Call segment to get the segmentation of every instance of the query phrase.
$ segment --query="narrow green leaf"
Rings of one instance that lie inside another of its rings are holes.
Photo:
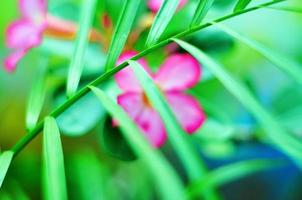
[[[280,126],[277,120],[275,120],[273,116],[265,110],[262,106],[255,98],[249,90],[239,81],[234,78],[231,74],[224,70],[222,66],[200,50],[193,46],[185,42],[180,40],[175,39],[173,40],[190,53],[197,59],[202,63],[215,75],[229,92],[235,96],[247,110],[249,110],[262,126],[266,132],[269,139],[279,148],[291,158],[302,170],[302,159],[301,155],[302,149],[302,143],[294,136],[284,130],[282,126]]]
[[[150,76],[145,72],[143,68],[138,62],[130,60],[128,63],[132,68],[136,76],[144,88],[145,92],[153,107],[160,115],[165,125],[169,138],[174,149],[182,162],[185,169],[188,174],[189,179],[192,181],[197,180],[202,178],[207,171],[207,170],[203,163],[202,164],[201,156],[199,156],[194,147],[190,142],[188,136],[184,131],[175,117],[165,98],[154,83]],[[208,195],[207,193],[205,199],[216,199],[216,194],[212,191],[210,191]]]
[[[199,2],[195,11],[193,19],[191,23],[191,26],[195,26],[200,25],[203,19],[204,19],[211,7],[214,2],[214,0],[199,0]]]
[[[245,9],[252,0],[238,0],[238,2],[235,7],[234,10],[234,12],[237,12]]]
[[[214,170],[207,174],[206,178],[201,181],[193,183],[189,186],[187,191],[190,198],[192,198],[199,194],[204,190],[209,187],[218,187],[237,180],[262,171],[284,166],[284,163],[279,160],[256,159],[254,160],[242,161],[224,166],[218,168]]]
[[[165,30],[173,16],[179,4],[179,0],[164,0],[159,10],[156,15],[153,23],[151,28],[146,42],[146,46],[149,47],[157,42],[160,37]]]
[[[96,4],[97,0],[82,0],[82,7],[80,19],[79,28],[76,38],[75,46],[74,48],[73,55],[69,68],[67,83],[67,96],[70,97],[75,93],[78,87],[82,73],[84,65],[84,59],[86,48],[88,44],[89,31],[92,24],[95,12]]]
[[[151,146],[143,136],[143,134],[139,131],[137,127],[121,107],[120,107],[101,90],[95,87],[89,87],[99,99],[103,105],[108,111],[118,122],[122,132],[125,138],[128,142],[137,156],[145,163],[156,183],[155,186],[157,186],[162,195],[162,199],[177,199],[181,200],[184,199],[184,189],[179,177],[177,175],[175,171],[167,161],[158,150],[154,149]]]
[[[290,76],[298,83],[302,85],[302,75],[301,77],[302,71],[302,66],[300,66],[294,61],[272,49],[270,49],[259,43],[243,35],[238,33],[231,29],[221,24],[216,23],[212,23],[216,26],[231,36],[250,47],[258,52],[266,58],[272,63],[282,70]]]
[[[132,27],[138,8],[140,4],[141,0],[126,0],[124,4],[123,8],[118,20],[113,37],[110,44],[108,57],[107,58],[106,67],[106,71],[109,71],[115,64],[117,60],[125,45],[127,39]]]
[[[27,108],[26,117],[26,126],[28,130],[31,130],[36,124],[43,106],[46,93],[46,67],[42,66],[36,77],[34,80],[31,91],[29,97]]]
[[[14,152],[10,151],[7,151],[3,152],[0,156],[0,189],[1,187],[3,182],[6,175],[8,169],[12,160]]]
[[[281,6],[277,7],[271,7],[269,6],[265,7],[264,5],[264,8],[266,8],[275,10],[286,11],[295,13],[302,14],[302,8],[300,7],[289,7],[285,6],[279,7]]]
[[[44,125],[43,148],[43,155],[44,161],[43,165],[44,179],[45,199],[50,200],[55,199],[59,200],[63,200],[67,199],[67,193],[65,176],[64,161],[59,130],[55,119],[51,117],[46,117]]]

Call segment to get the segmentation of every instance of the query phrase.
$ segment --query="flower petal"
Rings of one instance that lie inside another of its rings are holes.
[[[115,79],[118,85],[123,91],[128,92],[138,92],[142,91],[141,85],[140,84],[135,75],[133,71],[130,67],[127,67],[123,69],[115,75]],[[137,53],[133,51],[129,51],[122,54],[119,58],[117,62],[117,65],[120,64],[126,60],[130,59],[132,57],[137,54]],[[148,67],[147,62],[143,59],[139,59],[138,61],[150,75],[152,73]]]
[[[148,6],[151,11],[155,13],[159,10],[163,1],[164,0],[149,0],[148,2]],[[187,0],[180,0],[178,8],[182,8],[187,2]]]
[[[7,28],[6,33],[6,42],[8,47],[11,48],[17,48],[26,49],[31,48],[40,44],[42,40],[42,32],[37,27],[27,20],[19,20],[14,22]]]
[[[184,129],[187,133],[192,133],[196,131],[203,123],[205,121],[206,117],[201,107],[197,101],[191,96],[178,92],[169,92],[165,94],[168,102],[176,116],[176,117]]]
[[[201,69],[200,65],[197,60],[188,54],[174,54],[166,59],[166,60],[157,73],[154,78],[156,83],[160,86],[162,90],[167,91],[179,91],[187,89],[195,85],[200,80],[201,74]]]
[[[154,147],[158,148],[162,146],[165,142],[167,138],[167,137],[163,123],[159,115],[155,110],[150,107],[145,107],[145,108],[135,121],[136,121],[149,141]]]
[[[19,4],[22,15],[29,20],[33,21],[36,24],[40,24],[44,22],[46,14],[47,14],[47,0],[19,0]]]
[[[143,100],[141,96],[141,94],[135,93],[126,93],[119,95],[117,99],[117,103],[126,111],[133,120],[135,120],[142,111],[144,109],[144,105]]]
[[[5,69],[9,72],[13,72],[15,69],[17,64],[22,58],[26,53],[26,50],[19,50],[14,52],[4,59],[4,65]]]
[[[119,95],[117,100],[119,105],[126,111],[131,118],[133,120],[134,120],[150,142],[154,147],[159,147],[164,143],[166,139],[166,135],[164,127],[159,115],[150,107],[145,106],[143,99],[143,94],[135,93],[125,93],[121,95]],[[117,125],[115,122],[114,120],[114,124]]]

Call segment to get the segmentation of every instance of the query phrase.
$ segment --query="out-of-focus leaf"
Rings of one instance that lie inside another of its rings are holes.
[[[56,199],[63,200],[67,199],[67,193],[65,176],[64,161],[59,130],[55,119],[51,117],[46,117],[44,125],[43,146],[43,165],[44,185],[45,199],[50,200]]]
[[[191,23],[191,26],[195,26],[201,24],[202,21],[210,9],[212,5],[214,2],[214,0],[199,0],[199,2],[195,11],[193,19]]]
[[[105,114],[103,107],[98,104],[98,99],[92,94],[87,94],[80,99],[57,118],[58,124],[62,134],[69,136],[80,136],[85,134],[92,130]],[[57,100],[57,105],[65,101],[65,95],[60,95]]]
[[[124,4],[123,9],[121,13],[112,39],[110,44],[108,57],[107,58],[106,67],[106,71],[110,70],[114,66],[124,47],[127,39],[132,27],[135,17],[137,13],[137,10],[140,4],[140,0],[126,0]]]
[[[194,56],[198,61],[202,63],[211,70],[213,74],[217,77],[227,90],[236,97],[241,104],[244,105],[247,110],[249,110],[262,126],[265,129],[267,137],[279,148],[285,153],[302,169],[302,159],[301,155],[302,147],[302,143],[295,137],[283,129],[270,113],[265,110],[246,87],[229,73],[218,63],[211,58],[200,50],[193,46],[183,41],[175,39],[174,41],[178,43],[182,47]]]
[[[27,109],[26,118],[26,126],[28,130],[31,130],[36,124],[43,106],[46,93],[46,71],[47,67],[45,66],[41,66],[37,75],[33,82],[33,84],[29,97]]]
[[[226,184],[248,176],[255,173],[270,169],[284,166],[284,163],[279,160],[256,159],[254,160],[243,161],[223,166],[212,171],[208,174],[205,178],[198,182],[196,182],[189,186],[188,191],[188,195],[192,198],[200,193],[204,190],[209,187],[217,187],[222,186]]]
[[[110,172],[107,166],[106,167],[107,163],[103,163],[98,159],[98,155],[95,153],[93,149],[87,148],[82,148],[71,156],[70,157],[68,164],[66,167],[71,174],[69,179],[74,183],[74,188],[76,191],[69,195],[71,199],[94,200],[98,200],[117,199],[114,194],[116,189],[115,187],[111,187],[110,182],[112,179]]]
[[[91,27],[95,11],[96,4],[97,0],[83,0],[80,21],[79,26],[79,30],[77,35],[76,38],[75,46],[72,59],[69,68],[69,70],[67,82],[67,96],[71,97],[76,91],[77,90],[81,75],[83,70],[84,60],[85,50],[88,44],[88,39],[90,27]]]
[[[302,66],[299,66],[297,63],[283,55],[272,49],[270,49],[259,43],[243,35],[238,33],[231,29],[221,24],[215,23],[213,24],[230,35],[258,52],[268,59],[271,62],[282,70],[293,78],[293,80],[294,80],[301,85],[302,85],[302,75],[301,77],[302,71]]]
[[[151,78],[139,63],[135,61],[130,60],[129,64],[132,68],[136,76],[140,82],[145,92],[153,107],[160,115],[165,125],[169,138],[174,149],[183,164],[188,176],[191,181],[197,180],[204,176],[207,170],[203,164],[201,158],[195,150],[193,144],[189,140],[188,135],[184,131],[178,122],[169,106],[164,97],[155,84]],[[205,199],[218,198],[216,193],[211,189],[205,193]]]
[[[6,175],[8,169],[12,160],[14,152],[10,151],[7,151],[3,152],[0,156],[0,189],[1,187],[3,182]]]
[[[252,0],[238,0],[238,2],[235,7],[234,10],[234,12],[237,12],[245,9]]]
[[[146,42],[146,46],[148,47],[156,43],[162,34],[165,30],[167,26],[172,18],[179,4],[179,0],[164,0],[159,10],[156,15],[153,23],[151,28]]]
[[[90,87],[93,92],[99,99],[102,104],[108,111],[117,121],[125,138],[135,153],[146,165],[145,167],[148,169],[154,179],[155,185],[160,192],[162,199],[177,199],[181,200],[184,199],[184,189],[179,177],[177,175],[175,171],[159,151],[151,147],[151,146],[147,141],[134,123],[125,112],[121,107],[120,107],[112,100],[101,90],[95,87]]]
[[[100,74],[104,71],[106,55],[100,50],[100,46],[99,46],[95,44],[91,44],[86,48],[85,52],[84,61],[84,67],[83,71],[82,76],[89,76],[97,74],[99,75]],[[48,54],[55,55],[53,58],[61,58],[63,61],[64,67],[69,64],[66,63],[71,59],[72,59],[73,53],[73,42],[63,40],[59,40],[47,38],[44,38],[43,42],[39,48],[39,49]],[[63,71],[64,75],[68,72]]]
[[[113,123],[111,118],[107,117],[104,121],[104,125],[99,129],[101,129],[99,132],[100,142],[102,147],[109,155],[122,160],[129,161],[134,160],[137,158],[134,154],[132,150],[127,142],[121,133],[119,128],[117,127],[113,127]]]

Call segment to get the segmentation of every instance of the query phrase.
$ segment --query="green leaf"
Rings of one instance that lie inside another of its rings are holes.
[[[3,182],[9,167],[13,157],[14,152],[10,151],[7,151],[3,152],[0,156],[0,189],[1,187]]]
[[[191,26],[195,26],[200,25],[203,19],[204,19],[211,7],[214,2],[214,0],[199,0],[199,2],[195,11],[193,19],[191,23]]]
[[[151,103],[153,108],[159,113],[165,125],[168,135],[169,140],[170,140],[173,147],[180,159],[187,173],[190,180],[192,181],[200,179],[208,171],[204,165],[201,160],[202,158],[198,154],[194,148],[193,144],[190,143],[188,135],[184,131],[175,117],[171,109],[165,99],[163,95],[154,83],[152,79],[138,62],[130,60],[128,63],[132,68],[136,76],[140,82],[147,96]],[[213,195],[213,199],[216,195],[214,192],[210,191],[209,196],[205,197],[210,200]]]
[[[44,125],[43,148],[43,165],[44,179],[45,199],[52,200],[52,199],[63,200],[67,199],[67,195],[65,175],[64,162],[63,154],[59,130],[55,119],[51,117],[46,117],[45,120]]]
[[[105,115],[105,111],[103,107],[98,104],[98,99],[92,94],[87,94],[80,99],[57,118],[57,121],[60,128],[62,134],[69,136],[81,136],[91,131],[96,125]],[[61,103],[65,102],[65,96],[60,94],[56,100],[56,105],[60,105]]]
[[[222,186],[226,184],[259,172],[270,169],[284,166],[284,163],[279,160],[256,159],[254,160],[242,161],[223,166],[216,169],[212,171],[201,181],[193,183],[189,186],[187,191],[190,198],[192,198],[199,194],[204,190],[209,187],[218,187]]]
[[[84,59],[86,48],[88,45],[88,41],[89,31],[92,24],[95,11],[96,5],[97,0],[82,0],[82,7],[80,19],[79,28],[76,38],[75,46],[72,59],[69,68],[67,83],[67,96],[70,97],[74,95],[74,94],[77,90],[79,84],[83,69],[84,65]]]
[[[258,52],[279,68],[290,76],[298,83],[302,85],[302,66],[300,66],[294,61],[272,49],[270,49],[259,43],[247,37],[246,37],[240,33],[240,34],[229,28],[221,24],[216,23],[212,23],[219,28],[239,41],[245,44]]]
[[[275,118],[263,108],[261,104],[257,101],[250,91],[240,82],[234,78],[231,74],[224,70],[222,66],[200,50],[193,46],[185,42],[180,40],[174,39],[178,44],[194,56],[200,62],[204,64],[220,81],[229,92],[235,96],[238,100],[255,117],[262,126],[266,132],[267,137],[279,148],[286,154],[302,169],[302,159],[301,155],[302,149],[302,143],[295,137],[289,133],[285,131]]]
[[[28,102],[26,116],[26,126],[28,130],[31,130],[36,125],[41,111],[43,106],[46,93],[46,66],[41,66],[41,68],[39,68],[39,72],[37,74],[36,78],[33,83]]]
[[[160,37],[165,30],[167,26],[172,18],[179,4],[179,0],[164,0],[159,10],[156,15],[153,23],[151,28],[146,42],[146,46],[149,47],[157,42]]]
[[[234,12],[237,12],[245,9],[252,0],[238,0],[238,2],[235,7],[234,10]]]
[[[114,119],[116,119],[123,134],[125,138],[135,153],[146,165],[146,167],[152,175],[155,181],[155,185],[158,189],[162,197],[161,199],[177,199],[181,200],[184,199],[184,189],[179,177],[177,175],[175,171],[159,151],[155,149],[151,146],[143,135],[134,123],[125,112],[121,107],[120,107],[101,90],[95,87],[89,87],[99,99],[104,107],[107,109]]]
[[[120,160],[129,161],[135,160],[137,158],[134,154],[132,150],[120,131],[119,127],[114,127],[112,124],[112,118],[108,117],[106,117],[103,121],[103,125],[98,132],[100,140],[100,143],[105,152],[109,154],[111,156],[120,159]]]
[[[112,39],[110,44],[109,53],[107,58],[106,67],[106,71],[108,71],[114,66],[124,47],[127,39],[132,27],[138,9],[140,4],[140,0],[126,0],[124,4],[123,9],[119,17],[117,25]]]

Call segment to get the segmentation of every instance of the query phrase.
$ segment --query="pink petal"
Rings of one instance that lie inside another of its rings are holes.
[[[4,65],[5,69],[9,72],[13,72],[15,69],[17,64],[26,53],[26,50],[19,50],[14,52],[4,59]]]
[[[147,107],[144,103],[142,94],[134,93],[125,93],[119,96],[118,97],[118,104],[128,113],[132,120],[134,120],[150,142],[154,147],[160,147],[165,142],[166,138],[165,130],[162,122],[159,116],[151,107]]]
[[[164,0],[149,0],[148,2],[148,6],[151,11],[155,13],[159,10],[163,1]],[[182,8],[187,2],[189,0],[180,0],[178,8]]]
[[[128,92],[138,92],[142,91],[142,89],[139,82],[136,77],[134,73],[130,67],[127,67],[123,69],[115,75],[115,79],[118,85],[123,91]],[[133,51],[128,51],[130,52],[126,52],[121,55],[117,62],[117,66],[118,65],[136,55],[137,53]],[[147,62],[143,59],[139,59],[139,61],[138,61],[144,68],[147,72],[151,74],[151,72],[149,68],[148,67]]]
[[[188,95],[180,93],[181,92],[169,92],[165,94],[168,102],[176,116],[176,117],[184,129],[187,133],[192,133],[196,131],[203,123],[205,121],[206,117],[201,107],[197,101],[192,97]]]
[[[147,138],[152,145],[157,148],[161,147],[165,142],[167,138],[167,137],[163,123],[159,115],[155,110],[150,107],[146,107],[143,111],[136,120],[135,120],[144,133]]]
[[[188,54],[174,54],[166,59],[166,60],[157,73],[154,78],[156,83],[159,85],[162,90],[167,91],[179,91],[187,89],[193,86],[199,82],[201,75],[201,67],[197,60]]]
[[[47,14],[47,0],[19,0],[19,4],[22,15],[29,20],[33,21],[36,24],[40,24],[44,22],[46,14]]]
[[[26,49],[31,48],[40,44],[42,40],[42,33],[40,29],[27,20],[19,20],[14,22],[7,28],[6,33],[6,42],[8,47],[11,48],[17,48]]]

